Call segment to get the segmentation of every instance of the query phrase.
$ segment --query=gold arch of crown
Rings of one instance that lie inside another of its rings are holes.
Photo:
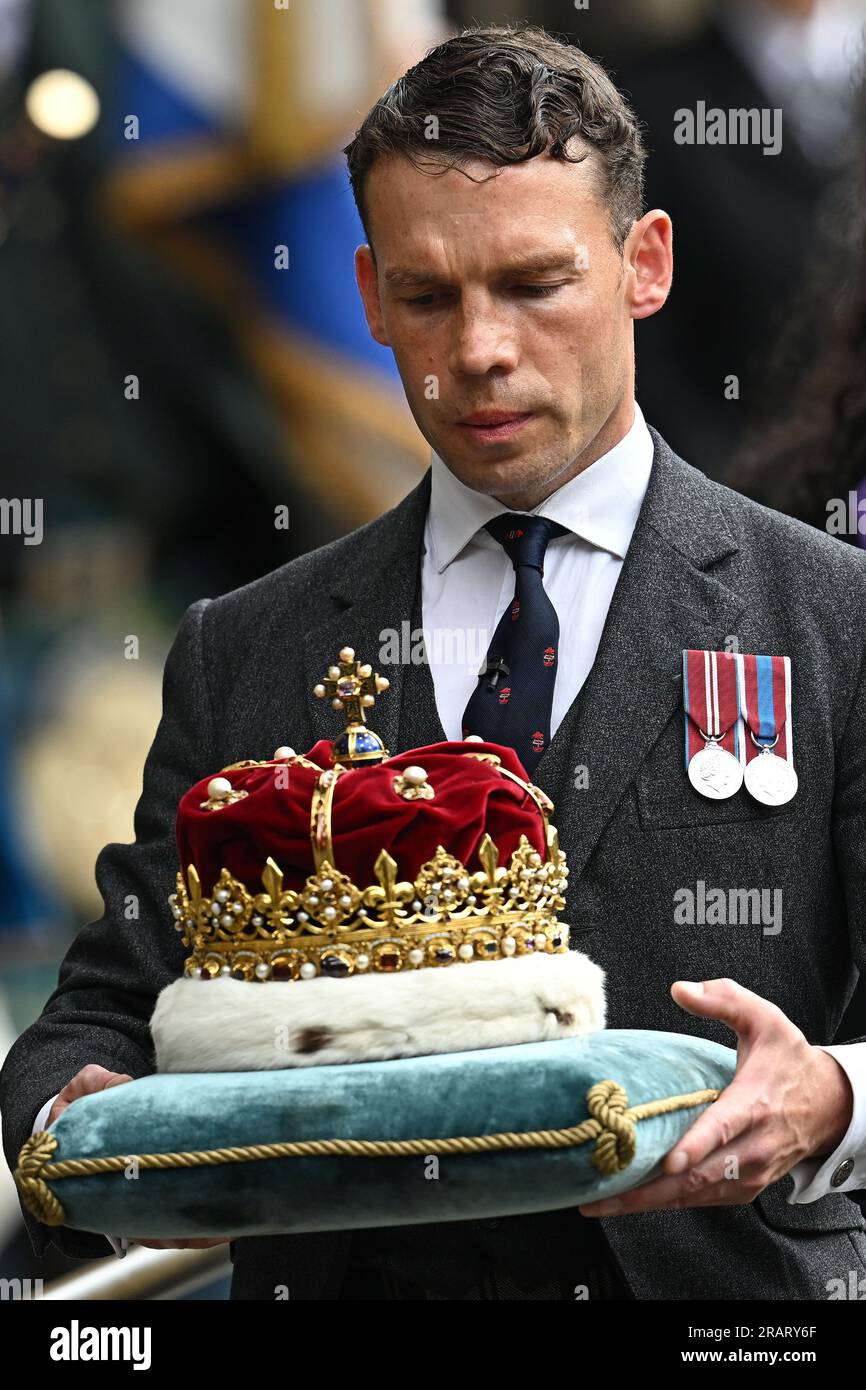
[[[498,755],[466,749],[466,755],[490,763],[522,788],[536,804],[544,828],[545,858],[523,834],[506,867],[499,865],[499,851],[488,833],[477,847],[481,870],[472,873],[440,844],[412,881],[398,879],[398,863],[383,848],[374,865],[376,884],[359,887],[336,867],[331,832],[331,813],[335,784],[348,769],[339,763],[324,771],[298,754],[272,763],[299,764],[317,771],[310,810],[310,837],[315,871],[300,890],[283,888],[283,872],[270,856],[262,873],[263,892],[253,892],[224,867],[209,896],[205,896],[194,864],[177,874],[177,890],[168,897],[177,930],[192,954],[185,963],[185,973],[205,980],[224,974],[242,980],[292,980],[396,971],[567,950],[567,932],[555,915],[563,908],[568,869],[548,814],[554,807],[542,790],[501,766]],[[329,681],[346,680],[358,666],[351,648],[340,652],[340,669],[330,668]],[[364,681],[373,689],[381,679],[363,667]],[[270,764],[246,760],[221,770]],[[361,712],[355,704],[350,719]]]

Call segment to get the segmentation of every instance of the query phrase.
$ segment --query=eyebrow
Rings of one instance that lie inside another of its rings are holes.
[[[576,263],[578,253],[576,249],[574,254],[550,253],[523,256],[499,268],[497,275],[501,277],[509,277],[517,275],[532,275],[555,271],[566,271],[577,274],[582,270]],[[395,266],[385,270],[383,277],[386,284],[395,288],[416,288],[424,285],[445,283],[445,278],[431,271]]]

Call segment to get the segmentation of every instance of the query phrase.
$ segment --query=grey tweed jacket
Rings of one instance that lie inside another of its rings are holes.
[[[669,998],[673,979],[729,976],[777,1004],[815,1044],[833,1042],[866,957],[866,556],[716,484],[678,458],[654,430],[655,454],[650,483],[589,676],[538,766],[535,779],[556,802],[555,820],[572,872],[566,915],[573,941],[608,972],[609,1026],[671,1030],[735,1042],[727,1027],[686,1015]],[[385,630],[420,623],[420,561],[430,473],[401,504],[379,519],[226,595],[193,603],[184,615],[165,666],[163,714],[144,771],[133,845],[107,844],[95,865],[106,913],[81,930],[60,967],[58,984],[38,1020],[13,1045],[0,1076],[5,1155],[12,1168],[41,1105],[88,1062],[141,1077],[154,1069],[149,1019],[157,993],[180,973],[184,951],[165,903],[177,870],[174,829],[178,799],[193,781],[241,757],[266,758],[283,742],[302,750],[334,732],[332,715],[310,692],[343,644],[376,662]],[[787,1204],[789,1175],[748,1203],[603,1218],[604,1235],[637,1299],[824,1299],[828,1280],[866,1276],[866,1223],[857,1204],[838,1192],[808,1204]],[[792,656],[794,754],[801,790],[785,807],[765,808],[742,791],[729,801],[707,801],[692,792],[683,771],[681,649],[721,649],[733,634],[742,650]],[[288,1283],[293,1298],[334,1298],[348,1258],[350,1232],[238,1240],[232,1247],[236,1273],[259,1269],[262,1289]],[[390,667],[391,693],[377,702],[374,727],[395,751],[443,739],[429,666],[408,664]],[[783,889],[781,931],[765,932],[760,925],[676,925],[673,893],[702,881],[709,887]],[[63,1228],[51,1231],[24,1215],[38,1254],[51,1242],[76,1259],[111,1253],[104,1237]],[[127,894],[140,898],[140,920],[128,922],[122,909]]]

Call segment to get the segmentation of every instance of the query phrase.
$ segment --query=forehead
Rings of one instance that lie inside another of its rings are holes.
[[[405,156],[387,156],[376,161],[367,177],[365,196],[377,260],[381,263],[394,256],[476,249],[490,256],[526,253],[547,246],[574,250],[607,234],[606,210],[599,196],[599,176],[593,153],[580,163],[554,159],[546,154],[520,164],[497,167],[484,160],[470,160],[457,169],[433,165],[418,170]]]

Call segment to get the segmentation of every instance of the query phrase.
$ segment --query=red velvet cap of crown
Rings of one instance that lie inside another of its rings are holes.
[[[531,780],[512,749],[492,743],[442,742],[391,757],[379,765],[349,768],[335,783],[331,815],[334,867],[361,889],[375,882],[374,864],[382,848],[395,859],[399,879],[413,879],[441,845],[471,872],[481,869],[476,850],[486,832],[498,847],[500,864],[506,866],[522,835],[544,856],[546,852],[544,822],[532,797],[491,763],[470,755],[485,752],[497,754],[502,766],[525,781]],[[234,788],[249,794],[214,811],[200,808],[208,799],[209,776],[194,784],[180,801],[176,827],[179,861],[185,875],[194,863],[205,893],[209,893],[224,867],[251,892],[260,891],[262,869],[270,856],[284,873],[283,887],[299,890],[315,870],[310,841],[310,811],[317,771],[288,761],[288,777],[274,774],[287,764],[278,763],[235,769],[224,773]],[[412,765],[422,765],[435,792],[433,800],[407,800],[394,790],[394,777]],[[331,743],[322,739],[305,756],[323,770],[332,766]]]

